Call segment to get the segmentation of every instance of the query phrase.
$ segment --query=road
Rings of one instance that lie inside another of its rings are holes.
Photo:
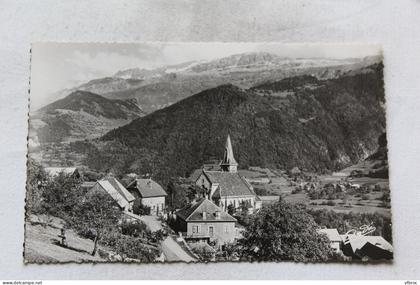
[[[166,239],[162,241],[161,246],[162,246],[162,250],[165,256],[165,261],[172,262],[182,261],[185,262],[193,262],[197,260],[189,254],[175,241],[173,237],[169,235]],[[140,220],[144,222],[152,232],[162,229],[161,221],[158,220],[156,216],[137,216]]]
[[[193,262],[197,260],[195,259],[188,254],[171,236],[169,236],[161,243],[162,247],[162,250],[166,258],[166,261],[171,262],[181,261],[188,262]]]

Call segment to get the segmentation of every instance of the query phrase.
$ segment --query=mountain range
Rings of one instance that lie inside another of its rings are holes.
[[[225,84],[233,84],[243,88],[247,88],[270,81],[276,81],[283,78],[304,75],[312,75],[320,79],[332,79],[350,73],[354,70],[360,70],[380,61],[380,57],[368,57],[361,59],[324,59],[320,58],[306,59],[291,59],[264,52],[254,52],[250,53],[239,54],[213,60],[185,62],[180,64],[160,67],[153,69],[136,68],[118,71],[112,77],[99,78],[69,89],[62,90],[51,95],[45,103],[50,103],[79,90],[95,93],[110,99],[136,99],[138,104],[145,112],[149,113],[177,102],[201,91]]]
[[[266,81],[249,87],[237,86],[231,83],[204,90],[145,116],[134,120],[130,123],[109,132],[100,138],[85,142],[80,141],[72,143],[72,148],[86,156],[85,163],[93,169],[101,171],[112,171],[117,174],[131,172],[151,174],[155,179],[164,184],[172,176],[185,176],[208,160],[222,157],[225,139],[229,133],[240,168],[257,165],[263,167],[289,169],[296,166],[302,169],[319,173],[336,170],[369,157],[378,149],[378,138],[385,130],[385,123],[383,77],[383,67],[381,62],[340,71],[336,76],[322,76],[306,72],[300,75]],[[327,74],[331,70],[323,69]]]

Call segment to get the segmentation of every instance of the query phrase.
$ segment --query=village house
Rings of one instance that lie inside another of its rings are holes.
[[[108,177],[98,181],[92,185],[89,191],[104,191],[110,195],[116,202],[121,209],[127,212],[131,212],[133,208],[133,205],[135,198],[116,178],[112,177]],[[83,187],[87,187],[88,184],[84,184]]]
[[[318,232],[326,235],[330,242],[330,245],[333,250],[337,253],[341,252],[341,251],[340,247],[342,242],[342,238],[337,230],[338,229],[319,229]]]
[[[207,170],[203,169],[194,183],[206,190],[208,198],[214,202],[217,205],[221,207],[223,211],[227,211],[229,206],[233,207],[235,209],[239,209],[242,203],[246,204],[250,212],[253,212],[261,207],[261,202],[258,198],[249,182],[238,174],[237,169],[238,164],[234,158],[230,136],[228,136],[226,143],[224,157],[220,165],[220,170]]]
[[[211,201],[206,198],[202,198],[186,206],[175,213],[175,224],[174,229],[181,234],[186,241],[197,241],[216,242],[216,244],[221,245],[234,241],[236,237],[237,233],[235,225],[236,221],[232,216],[225,212]]]
[[[145,179],[136,179],[131,182],[127,187],[130,192],[138,199],[142,205],[150,208],[150,215],[161,215],[164,213],[166,206],[165,202],[167,194],[161,186],[156,182],[149,178]]]
[[[75,167],[47,167],[46,166],[45,171],[49,176],[53,178],[58,176],[61,173],[65,175],[70,176],[76,178],[80,178],[80,174],[78,169]]]
[[[346,234],[341,236],[343,243],[342,247],[343,249],[343,253],[346,255],[356,259],[360,259],[366,261],[370,260],[391,259],[393,258],[393,246],[381,236],[370,236],[359,234]]]

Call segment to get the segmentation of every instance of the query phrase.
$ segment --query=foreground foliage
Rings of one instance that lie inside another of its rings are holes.
[[[276,203],[262,208],[260,212],[250,217],[250,221],[244,233],[244,237],[240,242],[242,248],[239,253],[242,259],[250,259],[256,261],[274,261],[289,260],[307,262],[325,261],[329,259],[332,254],[328,239],[323,235],[317,232],[318,226],[310,215],[306,212],[306,208],[302,205],[293,205],[280,201]]]

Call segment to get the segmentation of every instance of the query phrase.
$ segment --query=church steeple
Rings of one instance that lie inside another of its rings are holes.
[[[220,165],[223,171],[227,171],[232,173],[236,173],[238,164],[235,159],[233,153],[231,141],[230,136],[228,135],[225,147],[224,157]]]

